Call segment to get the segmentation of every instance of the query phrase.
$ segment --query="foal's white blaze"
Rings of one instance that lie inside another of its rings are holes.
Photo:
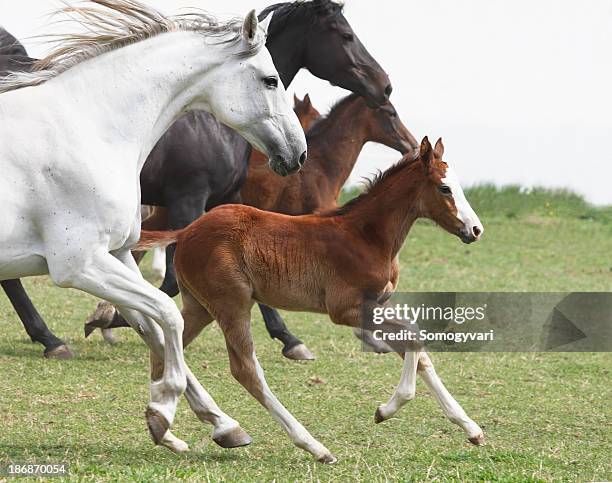
[[[447,166],[446,175],[441,181],[451,188],[452,194],[457,210],[457,217],[464,223],[463,235],[467,237],[473,238],[473,241],[478,240],[483,233],[484,229],[482,224],[466,198],[455,170],[451,166]]]

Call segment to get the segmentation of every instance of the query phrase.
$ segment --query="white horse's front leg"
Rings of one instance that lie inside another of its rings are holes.
[[[472,419],[468,417],[464,410],[447,390],[437,374],[427,353],[420,351],[418,361],[418,372],[425,382],[434,398],[437,402],[448,419],[462,428],[467,435],[470,442],[476,445],[483,445],[485,440],[483,431]]]
[[[201,421],[211,424],[213,428],[212,437],[221,447],[230,448],[251,444],[251,438],[240,426],[238,422],[222,411],[186,365],[187,387],[184,395],[191,408]],[[158,326],[150,319],[135,311],[121,307],[120,312],[145,341],[151,350],[160,359],[164,359],[164,336]],[[175,452],[181,452],[188,451],[188,445],[174,436],[169,429],[159,443]],[[129,251],[117,254],[117,258],[136,273],[140,274],[138,266]]]
[[[151,399],[147,412],[147,420],[152,437],[156,443],[161,444],[174,419],[178,399],[186,387],[186,369],[183,356],[182,334],[184,324],[181,314],[174,302],[164,293],[156,289],[142,278],[141,273],[136,273],[102,248],[99,248],[86,258],[80,258],[71,253],[64,256],[56,255],[47,258],[50,274],[55,283],[63,287],[73,287],[109,301],[117,306],[136,311],[154,320],[162,329],[165,343],[164,358],[164,371],[161,379],[151,384]]]
[[[388,419],[395,415],[408,401],[414,399],[416,390],[416,380],[418,357],[418,353],[414,352],[407,352],[404,356],[403,366],[400,381],[389,401],[385,404],[380,405],[375,414],[375,422],[379,423]]]

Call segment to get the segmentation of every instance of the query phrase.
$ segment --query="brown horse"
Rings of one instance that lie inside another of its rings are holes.
[[[401,121],[393,105],[389,102],[376,109],[369,108],[363,98],[353,94],[344,98],[332,108],[328,116],[317,121],[307,133],[307,139],[309,151],[309,162],[296,176],[276,179],[266,172],[265,162],[251,158],[247,178],[241,191],[242,203],[265,210],[292,215],[302,215],[335,208],[339,194],[350,174],[365,143],[374,142],[383,144],[404,154],[415,151],[418,147],[418,143]]]
[[[184,308],[182,313],[185,320],[184,344],[189,344],[207,324],[216,319],[225,336],[232,374],[270,413],[283,427],[297,446],[311,453],[318,461],[329,463],[336,460],[281,404],[267,385],[254,351],[250,325],[251,307],[255,301],[288,310],[327,313],[334,323],[354,327],[361,326],[363,311],[384,307],[384,299],[395,289],[398,273],[396,258],[413,223],[420,217],[429,218],[467,244],[478,240],[483,231],[482,225],[467,201],[453,171],[442,159],[444,149],[440,139],[433,148],[426,137],[421,144],[418,157],[413,160],[407,156],[377,179],[365,193],[341,208],[321,214],[294,217],[263,211],[243,205],[226,205],[213,210],[183,230],[176,232],[144,232],[139,245],[144,248],[177,242],[176,265]],[[400,383],[390,400],[376,411],[376,423],[390,418],[415,395],[416,373],[420,374],[449,420],[463,428],[472,444],[483,444],[483,431],[464,411],[446,389],[437,375],[429,358],[421,346],[415,345],[405,355]],[[237,428],[236,437],[223,442],[228,446],[247,444],[250,440]],[[157,379],[162,373],[164,362],[152,356],[152,376]],[[388,321],[389,328],[405,327],[398,321]]]

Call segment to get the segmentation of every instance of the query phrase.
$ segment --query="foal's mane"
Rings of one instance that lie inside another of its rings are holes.
[[[85,32],[53,35],[53,42],[59,44],[46,57],[36,62],[31,73],[13,73],[0,81],[0,93],[23,87],[39,85],[57,76],[78,64],[106,53],[168,32],[187,31],[200,33],[207,37],[218,38],[220,43],[235,44],[241,41],[241,32],[243,20],[236,18],[219,23],[213,15],[201,10],[194,10],[175,16],[170,17],[136,0],[88,0],[84,6],[71,5],[67,3],[66,7],[55,12],[64,14],[85,28]],[[265,36],[259,34],[257,42],[253,43],[237,54],[241,57],[249,57],[259,52],[265,43]]]
[[[340,0],[297,0],[292,2],[287,2],[275,4],[265,8],[258,16],[261,21],[273,12],[274,16],[269,28],[269,34],[274,35],[279,31],[283,30],[290,19],[298,19],[305,20],[307,24],[313,24],[320,15],[336,15],[342,13],[344,2]]]
[[[326,131],[335,124],[338,116],[343,113],[343,107],[351,103],[359,98],[359,96],[353,93],[352,93],[347,96],[338,100],[329,110],[327,114],[321,117],[314,122],[306,134],[307,140],[317,136]]]
[[[379,170],[373,178],[364,180],[364,189],[360,194],[343,205],[334,209],[320,213],[320,216],[327,217],[331,217],[347,215],[362,205],[368,200],[380,194],[384,196],[387,190],[388,181],[396,177],[406,170],[410,170],[419,165],[419,157],[404,156],[401,160],[396,163],[384,172]]]

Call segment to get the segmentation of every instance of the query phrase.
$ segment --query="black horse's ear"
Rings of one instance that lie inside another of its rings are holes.
[[[254,41],[256,37],[257,33],[258,23],[258,19],[255,10],[251,10],[245,18],[242,30],[242,34],[245,40],[250,43]]]
[[[425,136],[422,141],[420,147],[419,156],[420,160],[423,165],[427,174],[430,172],[434,154],[432,147],[427,136]]]

